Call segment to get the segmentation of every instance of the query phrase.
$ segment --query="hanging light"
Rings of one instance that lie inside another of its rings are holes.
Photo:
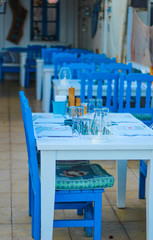
[[[55,4],[60,0],[47,0],[49,4]]]

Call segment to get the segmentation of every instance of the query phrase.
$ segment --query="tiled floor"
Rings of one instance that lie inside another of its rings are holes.
[[[20,89],[18,81],[4,81],[0,86],[0,166],[0,240],[31,240],[31,219],[28,215],[28,169],[26,147],[19,100],[18,93]],[[118,240],[145,240],[145,200],[138,200],[138,161],[128,163],[127,193],[126,198],[126,209],[118,209],[116,206],[116,185],[112,188],[106,190],[103,196],[103,203],[102,236],[102,240],[107,240],[111,239]],[[71,228],[67,229],[54,229],[54,240],[83,240],[87,239],[91,240],[93,238],[85,238],[84,233],[82,228]],[[41,111],[41,102],[37,102],[35,99],[35,87],[31,87],[27,90],[23,89],[28,97],[33,112],[37,112]],[[64,218],[68,216],[71,217],[76,216],[76,212],[72,211],[59,211],[55,214],[57,218],[62,217]],[[108,162],[103,162],[103,165],[111,174],[116,175],[114,161]]]

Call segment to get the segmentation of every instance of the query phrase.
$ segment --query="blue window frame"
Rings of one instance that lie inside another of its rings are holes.
[[[59,1],[55,4],[51,3],[53,4],[48,3],[47,0],[32,0],[31,3],[31,40],[36,41],[54,41],[59,40],[59,5],[60,5]]]

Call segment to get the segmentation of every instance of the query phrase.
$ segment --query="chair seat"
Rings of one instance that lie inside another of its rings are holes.
[[[132,115],[142,121],[146,121],[144,120],[148,121],[152,121],[152,114],[142,113],[137,113],[139,114],[134,114]]]
[[[63,165],[65,166],[69,165],[73,166],[74,165],[89,164],[89,160],[67,160],[61,161],[63,160],[60,160],[56,161],[56,166],[63,166]]]
[[[62,165],[58,165],[56,168],[56,190],[69,190],[88,189],[95,189],[111,187],[114,185],[114,177],[106,172],[99,164],[83,164],[81,165],[65,165],[67,166]]]

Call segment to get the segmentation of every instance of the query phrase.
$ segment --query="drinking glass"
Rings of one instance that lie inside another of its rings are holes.
[[[72,121],[72,130],[73,132],[77,131],[79,135],[81,132],[81,119],[79,118],[73,118]]]
[[[84,102],[80,104],[82,105],[81,106],[85,107],[84,108],[84,114],[87,114],[87,104],[88,103]]]
[[[91,120],[88,118],[81,118],[81,131],[82,135],[89,135],[90,133],[90,124]]]
[[[72,118],[76,116],[76,111],[77,111],[75,106],[70,106],[69,109],[69,117]]]
[[[98,108],[102,108],[103,104],[103,99],[99,98],[97,99],[96,100],[96,107]]]
[[[94,136],[95,134],[94,141],[94,142],[98,142],[100,141],[105,142],[107,141],[106,132],[106,115],[107,113],[100,108],[95,108],[94,111],[93,118],[91,126],[91,131],[92,129]]]
[[[82,106],[78,106],[77,109],[77,117],[80,117],[84,115],[84,107]]]
[[[94,110],[95,106],[95,100],[96,99],[93,98],[89,99],[89,111],[91,114]]]
[[[59,79],[62,80],[70,80],[71,78],[71,73],[69,68],[67,67],[62,67],[60,70],[59,75]]]

